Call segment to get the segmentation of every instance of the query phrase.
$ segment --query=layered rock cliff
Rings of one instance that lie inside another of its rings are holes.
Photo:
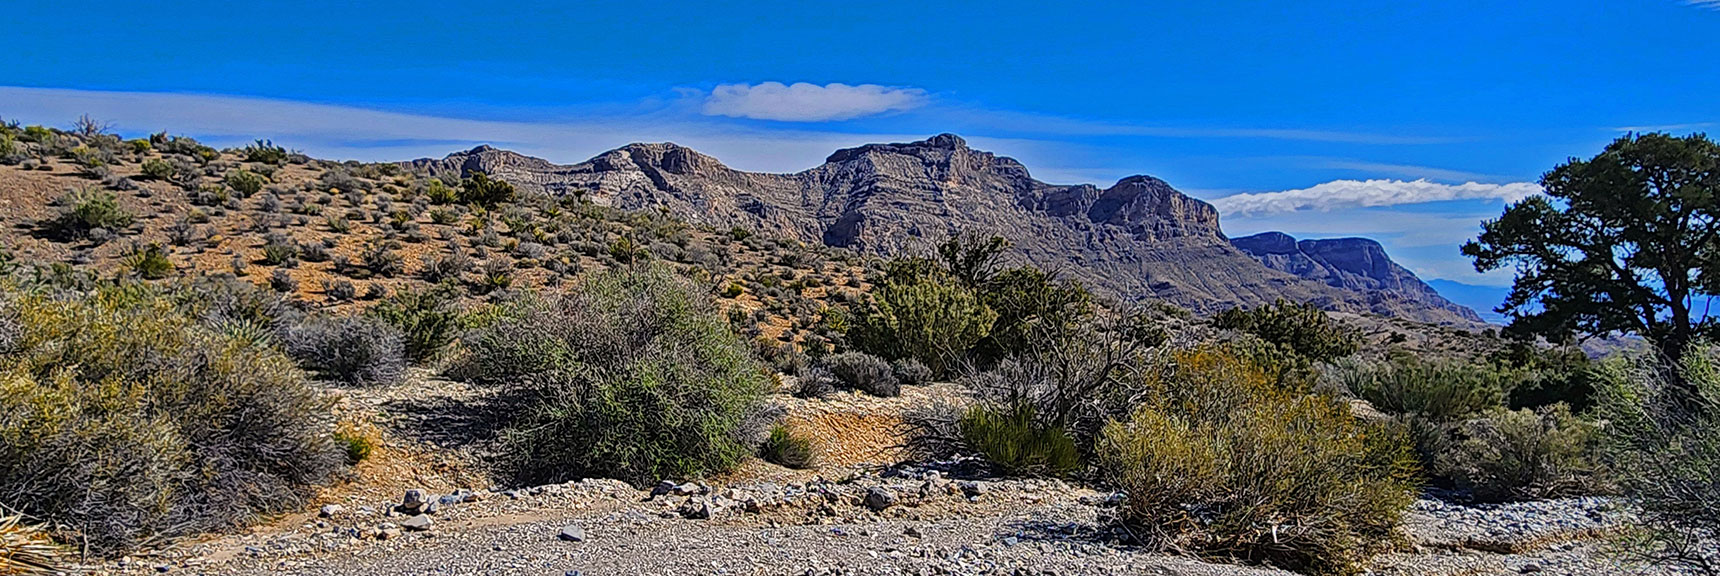
[[[1267,232],[1231,240],[1232,245],[1254,257],[1267,267],[1348,291],[1372,296],[1381,305],[1408,310],[1417,308],[1445,310],[1472,322],[1483,322],[1482,318],[1471,309],[1448,300],[1410,271],[1391,260],[1379,242],[1365,238],[1347,238],[1299,240],[1280,232]]]
[[[462,176],[479,170],[511,182],[528,192],[582,195],[597,203],[630,210],[660,209],[692,222],[723,228],[739,226],[877,255],[923,252],[950,235],[967,231],[1009,237],[1019,258],[1079,280],[1099,291],[1125,300],[1164,299],[1200,312],[1266,303],[1281,297],[1350,312],[1370,312],[1438,323],[1469,323],[1474,314],[1381,297],[1379,292],[1307,278],[1268,266],[1237,248],[1223,235],[1215,208],[1149,176],[1132,176],[1107,187],[1047,184],[1032,178],[1026,167],[1015,160],[970,148],[959,136],[943,134],[919,142],[866,145],[834,152],[819,166],[793,174],[752,173],[732,169],[713,158],[671,143],[629,145],[569,167],[488,147],[408,164],[433,174]]]

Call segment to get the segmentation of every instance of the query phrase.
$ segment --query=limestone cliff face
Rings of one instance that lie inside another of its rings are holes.
[[[1349,291],[1369,295],[1378,306],[1401,308],[1421,308],[1447,311],[1472,322],[1482,322],[1481,317],[1469,308],[1449,301],[1413,273],[1392,261],[1378,242],[1364,238],[1349,238],[1298,240],[1280,232],[1268,232],[1231,240],[1233,245],[1256,258],[1266,267]]]
[[[627,145],[576,165],[564,166],[487,147],[408,164],[435,174],[465,175],[477,169],[512,182],[526,192],[582,195],[597,203],[625,209],[662,209],[688,221],[723,228],[738,226],[878,255],[923,252],[950,235],[969,231],[1006,236],[1021,259],[1079,280],[1097,290],[1125,300],[1165,299],[1201,312],[1269,302],[1278,297],[1314,302],[1335,310],[1382,313],[1433,322],[1465,323],[1469,318],[1444,308],[1375,302],[1378,296],[1271,268],[1233,246],[1223,235],[1215,208],[1149,176],[1132,176],[1104,189],[1089,184],[1055,185],[1038,181],[1016,160],[973,149],[957,135],[943,134],[919,142],[866,145],[834,152],[819,166],[792,175],[740,172],[696,151],[668,143]]]

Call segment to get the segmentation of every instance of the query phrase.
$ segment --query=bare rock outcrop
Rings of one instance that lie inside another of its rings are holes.
[[[1127,301],[1164,299],[1200,312],[1262,304],[1281,297],[1349,312],[1370,312],[1436,323],[1469,324],[1476,320],[1472,311],[1453,305],[1398,298],[1397,293],[1307,277],[1267,265],[1232,245],[1222,232],[1217,211],[1211,205],[1181,193],[1162,180],[1146,175],[1130,176],[1105,189],[1090,184],[1058,185],[1037,181],[1017,160],[974,149],[958,136],[943,133],[923,141],[866,145],[833,152],[822,165],[792,174],[753,173],[731,169],[716,159],[671,143],[629,144],[576,165],[564,166],[484,146],[443,158],[412,161],[408,166],[438,175],[464,175],[480,170],[514,183],[527,192],[583,196],[596,203],[631,210],[664,210],[687,221],[719,228],[738,227],[879,255],[923,252],[954,233],[975,232],[1006,236],[1020,259],[1079,280],[1100,292]]]

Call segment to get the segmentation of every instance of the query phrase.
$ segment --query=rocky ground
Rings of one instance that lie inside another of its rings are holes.
[[[895,468],[845,479],[783,484],[761,482],[719,487],[668,483],[646,492],[613,481],[593,480],[507,492],[406,493],[401,499],[356,506],[328,505],[317,513],[280,521],[275,531],[219,539],[101,566],[101,573],[432,575],[436,574],[1284,574],[1275,570],[1205,562],[1134,548],[1109,520],[1118,497],[1056,481],[1022,480],[953,480],[941,469]],[[1596,536],[1606,532],[1614,520],[1601,499],[1578,499],[1490,507],[1462,507],[1434,500],[1421,500],[1409,516],[1412,549],[1380,558],[1372,570],[1379,574],[1650,574],[1599,555]]]
[[[613,480],[592,480],[515,490],[484,491],[485,476],[474,471],[484,449],[485,423],[501,405],[478,390],[444,381],[416,377],[415,382],[395,388],[342,392],[344,418],[372,426],[381,446],[345,483],[323,494],[315,511],[272,520],[244,534],[185,543],[80,570],[98,574],[325,575],[612,574],[1288,574],[1274,569],[1204,561],[1141,549],[1112,521],[1120,496],[1056,480],[1003,480],[978,477],[963,463],[886,467],[875,463],[896,460],[889,431],[904,408],[960,394],[952,385],[909,388],[901,398],[875,399],[842,393],[824,401],[783,398],[789,424],[817,440],[821,467],[797,472],[760,462],[706,484],[668,482],[646,491]],[[1416,503],[1406,522],[1407,549],[1378,558],[1371,572],[1390,575],[1575,574],[1590,576],[1655,573],[1612,561],[1599,544],[1618,521],[1604,500],[1591,498],[1491,506],[1463,506],[1429,498]]]

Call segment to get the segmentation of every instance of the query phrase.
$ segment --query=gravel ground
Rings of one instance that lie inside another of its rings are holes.
[[[1109,496],[1054,481],[967,482],[923,473],[780,486],[763,484],[717,490],[687,483],[655,496],[609,481],[589,481],[503,494],[478,494],[478,500],[439,507],[432,528],[417,533],[399,528],[409,516],[385,511],[382,505],[343,510],[280,533],[225,539],[101,567],[103,573],[360,575],[563,574],[1163,574],[1167,575],[1284,574],[1276,571],[1206,563],[1120,545],[1101,517],[1111,507]]]
[[[637,574],[1046,574],[1285,575],[1281,571],[1204,562],[1130,547],[1109,518],[1118,496],[1060,482],[1040,480],[980,481],[948,479],[948,469],[908,468],[842,479],[783,484],[756,482],[723,487],[667,483],[652,491],[638,491],[618,482],[595,480],[500,493],[425,494],[419,501],[436,504],[433,510],[399,510],[400,501],[365,502],[274,523],[276,531],[224,538],[93,568],[96,573],[270,574],[380,576],[494,574],[568,575]],[[1618,521],[1603,499],[1586,498],[1493,506],[1463,506],[1437,500],[1419,500],[1405,522],[1412,549],[1379,557],[1369,573],[1383,575],[1580,574],[1587,576],[1665,573],[1612,561],[1596,543]],[[432,522],[426,530],[408,528],[421,519]]]

